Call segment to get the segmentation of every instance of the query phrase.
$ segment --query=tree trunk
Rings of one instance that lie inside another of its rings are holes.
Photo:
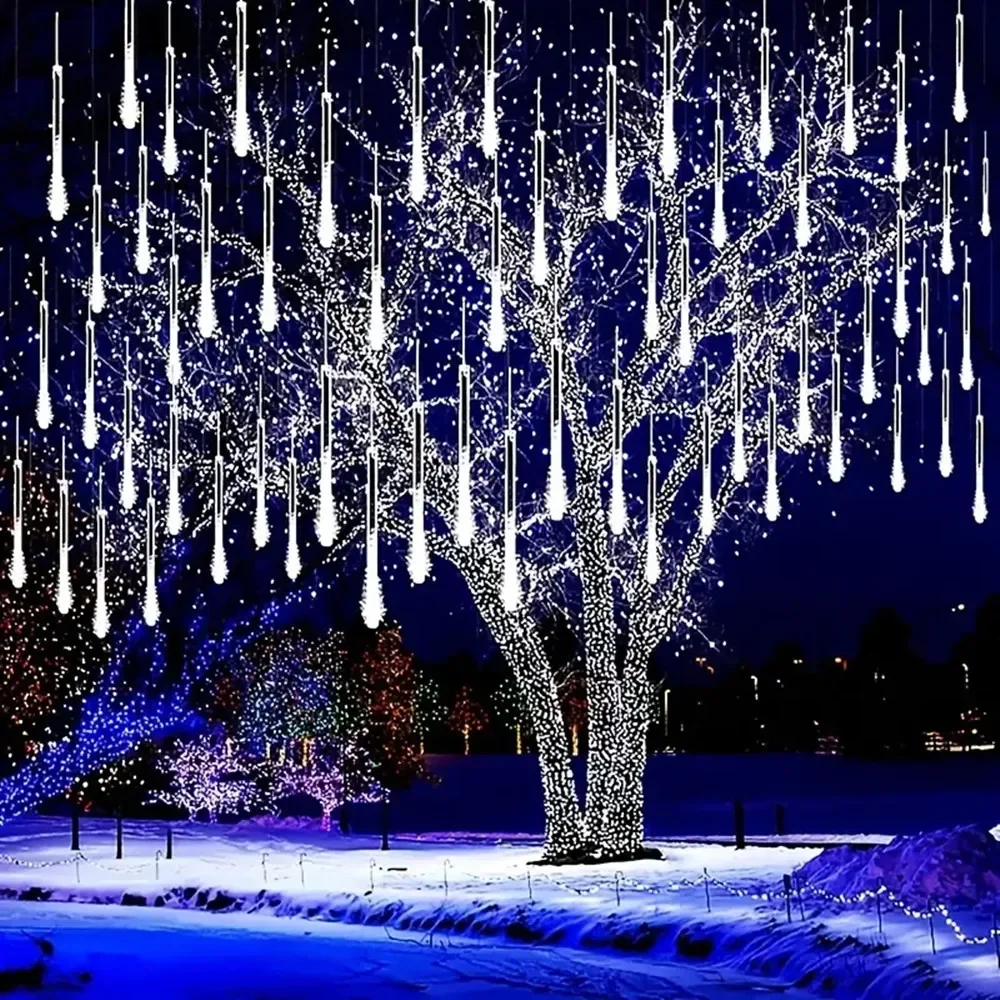
[[[340,832],[345,835],[350,833],[349,805],[346,801],[340,806],[338,820]]]
[[[381,851],[389,851],[389,806],[388,797],[386,792],[383,788],[381,800]]]
[[[627,858],[640,856],[643,848],[644,823],[643,818],[644,801],[643,780],[646,762],[645,727],[630,725],[623,735],[620,748],[621,758],[616,790],[606,821],[601,849],[608,857]]]
[[[462,732],[463,732],[464,750],[464,755],[467,756],[469,755],[470,746],[469,737],[469,730],[468,726],[464,726]]]
[[[515,724],[516,753],[518,755],[522,755],[522,731],[520,723]]]

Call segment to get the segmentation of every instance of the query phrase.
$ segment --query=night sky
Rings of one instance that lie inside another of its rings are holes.
[[[798,639],[815,655],[851,654],[860,624],[880,604],[895,604],[914,624],[916,642],[928,656],[941,656],[971,618],[949,610],[960,602],[972,608],[1000,585],[995,561],[1000,548],[1000,406],[996,402],[1000,371],[994,351],[995,239],[985,241],[961,220],[956,248],[970,234],[973,248],[973,352],[983,384],[986,419],[986,495],[993,512],[984,526],[977,526],[972,519],[974,399],[953,388],[953,445],[957,471],[947,482],[938,475],[938,382],[924,390],[923,415],[918,412],[916,387],[911,385],[906,421],[907,487],[900,497],[890,491],[887,441],[891,403],[886,392],[876,404],[876,426],[885,428],[878,457],[855,448],[844,483],[818,483],[801,468],[786,475],[782,490],[790,516],[722,568],[725,584],[712,609],[709,635],[732,648],[731,660],[762,658],[780,638]],[[15,285],[22,283],[24,252],[39,253],[39,238],[48,232],[44,203],[52,16],[58,8],[64,16],[64,64],[72,57],[85,80],[92,52],[97,79],[118,80],[120,61],[108,61],[107,52],[120,49],[122,12],[119,0],[20,0],[0,0],[4,52],[0,72],[4,114],[0,126],[0,266],[5,273],[13,256]],[[403,625],[406,641],[422,656],[437,660],[465,647],[486,655],[489,641],[461,585],[446,571],[433,586],[388,593],[389,607]],[[945,123],[957,129],[948,112],[952,88],[954,0],[904,0],[907,37],[928,40],[939,85],[912,94],[911,133],[930,116],[937,134]],[[1000,22],[991,0],[964,0],[968,32],[966,78],[971,119],[960,129],[977,138],[988,128],[1000,157],[1000,80],[985,52],[993,21]],[[544,16],[549,39],[564,42],[571,13],[578,47],[605,46],[606,15],[597,0],[555,0],[528,5],[531,24]],[[802,38],[807,0],[771,0],[771,22],[783,47]],[[875,1],[866,5],[881,28],[883,64],[890,64],[895,47],[897,2]],[[159,75],[161,43],[140,27],[140,68]],[[658,24],[663,14],[663,0],[620,0],[615,9],[643,10]],[[138,0],[139,25],[159,24],[166,5],[159,0]],[[380,20],[409,14],[410,4],[380,0]],[[343,0],[346,15],[375,20],[375,3],[354,6]],[[723,0],[703,0],[710,19],[724,10]],[[959,330],[961,308],[954,302],[947,312],[954,331]],[[814,6],[839,10],[841,0],[808,0]],[[1000,215],[1000,197],[994,184],[994,220]],[[859,81],[869,51],[859,50]],[[499,5],[520,13],[521,0]],[[156,57],[141,65],[146,48]],[[957,182],[979,186],[976,177]],[[193,18],[178,9],[177,20]]]

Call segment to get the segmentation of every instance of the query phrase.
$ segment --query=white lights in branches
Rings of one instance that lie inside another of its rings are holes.
[[[799,325],[799,355],[797,433],[800,443],[807,444],[812,436],[812,426],[809,405],[809,374],[810,358],[809,335],[809,321],[807,308],[806,280],[804,274],[801,278],[801,291]]]
[[[385,339],[385,327],[382,296],[383,288],[382,261],[382,201],[379,191],[379,150],[377,144],[374,150],[373,192],[371,196],[370,265],[370,303],[369,326],[369,346],[374,352],[382,349]]]
[[[319,435],[320,452],[319,475],[319,493],[316,517],[316,537],[322,547],[330,547],[334,543],[338,530],[333,494],[332,469],[333,464],[332,445],[332,435],[333,369],[329,362],[329,338],[328,315],[324,307],[324,351],[319,373],[320,396]]]
[[[680,209],[681,221],[679,292],[680,296],[679,311],[678,361],[681,366],[688,367],[693,361],[693,348],[690,325],[691,288],[691,271],[690,240],[688,235],[687,208],[686,196],[682,196]]]
[[[301,567],[297,535],[298,521],[298,464],[295,455],[295,441],[293,432],[290,441],[287,474],[287,542],[285,564],[286,575],[293,581],[300,575]]]
[[[496,158],[499,142],[497,115],[495,100],[496,79],[495,60],[495,45],[496,15],[495,0],[484,0],[484,93],[481,147],[487,158]]]
[[[221,413],[216,413],[216,454],[214,462],[213,517],[213,549],[211,567],[212,580],[220,586],[228,577],[228,570],[225,549],[224,524],[225,510],[225,474],[221,440],[221,428],[222,422]]]
[[[98,442],[98,431],[95,402],[96,364],[96,343],[95,324],[88,304],[88,316],[85,326],[84,414],[82,438],[86,449],[93,450]]]
[[[466,303],[463,298],[461,324],[461,347],[458,386],[458,454],[456,520],[455,524],[456,540],[460,546],[465,547],[471,544],[475,527],[471,494],[471,371],[466,359],[466,332],[467,326]]]
[[[488,343],[493,352],[501,352],[506,345],[506,333],[503,309],[502,234],[502,204],[499,192],[498,159],[493,160],[494,173],[493,193],[491,205],[490,276],[488,330]]]
[[[612,382],[612,443],[611,466],[611,490],[609,514],[609,525],[613,535],[622,535],[626,525],[626,508],[623,483],[623,468],[624,460],[623,447],[624,425],[623,402],[623,387],[620,375],[619,346],[619,332],[616,326],[614,348],[614,372]]]
[[[767,0],[762,1],[762,24],[759,37],[760,59],[760,103],[758,133],[758,149],[762,161],[770,156],[774,146],[770,112],[771,64],[771,50],[770,31],[767,25]]]
[[[843,479],[845,471],[841,430],[842,408],[841,398],[842,384],[842,366],[839,348],[839,316],[834,313],[833,346],[831,361],[831,423],[830,446],[828,462],[828,472],[831,482],[838,483]]]
[[[61,474],[58,484],[59,499],[58,514],[58,545],[59,549],[56,597],[57,608],[60,614],[67,615],[72,608],[73,600],[69,566],[70,534],[70,485],[66,470],[65,439],[62,443],[62,455]]]
[[[262,331],[269,334],[276,328],[278,321],[278,309],[275,288],[274,257],[274,182],[270,172],[270,150],[268,141],[268,148],[265,160],[265,174],[263,180],[263,207],[262,286],[261,297],[259,305],[259,318]]]
[[[845,11],[845,22],[843,38],[843,60],[844,116],[841,148],[846,155],[851,156],[856,152],[858,145],[857,130],[854,107],[855,85],[854,73],[855,41],[854,29],[851,22],[852,6],[851,0],[847,0]]]
[[[148,627],[154,627],[159,619],[160,611],[156,586],[156,504],[153,487],[152,463],[150,459],[147,477],[148,488],[146,506],[145,565],[145,591],[143,609],[143,618]]]
[[[36,408],[36,420],[39,428],[45,430],[51,425],[53,417],[49,381],[49,337],[50,313],[47,295],[47,274],[46,263],[43,258],[41,265],[41,284],[39,306],[39,359],[38,388]]]
[[[645,552],[645,578],[647,583],[652,586],[658,581],[661,569],[660,564],[658,539],[657,496],[657,461],[655,451],[654,424],[653,414],[650,412],[650,450],[647,462],[647,510]]]
[[[93,630],[98,639],[104,639],[110,630],[110,622],[106,598],[107,515],[107,511],[103,504],[103,470],[99,470],[98,479],[98,502],[95,518],[95,546],[96,554],[95,577],[95,603],[93,619]]]
[[[777,420],[777,401],[773,379],[773,361],[772,359],[767,401],[766,482],[764,511],[768,521],[775,522],[781,514],[781,505],[778,487],[777,474],[778,431]]]
[[[957,0],[957,8],[955,22],[955,88],[953,102],[953,114],[956,121],[960,123],[965,121],[968,111],[964,83],[965,51],[965,23],[961,0]]]
[[[124,405],[122,427],[122,458],[123,464],[120,497],[121,506],[127,511],[133,508],[137,500],[133,463],[133,401],[134,387],[131,376],[130,363],[130,348],[129,337],[125,338],[124,382],[123,389]]]
[[[546,247],[545,220],[545,200],[546,190],[545,167],[545,132],[542,126],[541,93],[541,80],[536,83],[536,128],[534,134],[533,210],[532,280],[539,287],[546,283],[548,275],[548,263]]]
[[[982,192],[981,196],[982,206],[980,229],[983,237],[988,237],[992,231],[990,212],[990,178],[988,148],[988,134],[984,131],[984,141],[982,163]]]
[[[699,524],[702,537],[708,537],[714,529],[715,519],[712,498],[712,421],[709,397],[709,370],[708,359],[704,361],[704,392],[701,417],[702,440],[701,457],[702,486]]]
[[[663,85],[661,109],[661,126],[660,167],[665,179],[670,181],[675,176],[678,164],[678,154],[674,120],[675,86],[674,48],[675,44],[675,25],[668,15],[663,26]]]
[[[247,101],[247,5],[245,0],[238,0],[236,7],[236,34],[235,71],[236,83],[234,116],[232,136],[232,149],[238,157],[245,157],[249,151],[250,143],[250,131]]]
[[[411,57],[411,97],[412,111],[411,134],[411,158],[409,182],[409,195],[415,203],[420,203],[426,194],[427,184],[424,157],[423,124],[424,112],[423,77],[423,52],[419,39],[420,18],[419,13],[419,0],[414,0],[414,41]]]
[[[172,0],[167,1],[167,41],[165,49],[165,67],[164,71],[165,107],[164,140],[162,159],[162,166],[165,174],[169,177],[175,176],[178,166],[178,156],[176,140],[176,113],[175,109],[176,89],[176,54],[172,44]]]
[[[894,177],[901,185],[909,176],[909,164],[907,147],[906,112],[906,58],[903,48],[903,11],[899,10],[899,38],[895,64],[896,90],[896,133],[893,165]]]
[[[181,381],[182,375],[179,341],[180,315],[179,310],[179,258],[176,245],[176,219],[171,217],[171,253],[168,263],[168,333],[167,378],[170,385],[175,386]]]
[[[606,87],[605,104],[605,137],[606,141],[603,204],[604,217],[609,221],[616,221],[621,211],[621,205],[618,176],[617,155],[618,107],[617,78],[617,71],[614,60],[613,14],[609,13],[608,61],[605,76]]]
[[[91,205],[91,234],[92,268],[89,296],[93,311],[96,315],[103,311],[105,299],[102,264],[102,190],[98,176],[99,157],[98,152],[98,143],[94,143],[94,166]]]
[[[414,365],[415,395],[412,410],[412,450],[411,455],[412,493],[410,545],[407,564],[411,582],[417,586],[426,581],[430,567],[426,539],[425,516],[425,471],[424,467],[425,445],[425,405],[420,396],[420,348],[418,339],[416,344]]]
[[[258,413],[256,425],[256,458],[255,491],[256,498],[253,528],[253,535],[256,547],[260,549],[267,545],[270,535],[267,512],[266,471],[267,454],[266,449],[266,424],[264,416],[263,387],[263,376],[259,376],[258,389]]]
[[[24,552],[23,521],[24,509],[24,485],[23,462],[20,456],[20,419],[15,417],[15,454],[13,466],[13,488],[12,492],[13,508],[12,528],[13,544],[10,568],[10,580],[15,589],[20,589],[26,581],[27,573]]]
[[[507,424],[504,434],[504,500],[503,523],[503,563],[501,596],[504,609],[510,614],[520,607],[521,591],[516,547],[517,535],[516,496],[517,484],[516,426],[513,418],[512,395],[512,374],[508,365],[507,376]]]
[[[874,319],[874,288],[870,265],[870,238],[866,237],[865,264],[863,280],[862,309],[862,375],[860,389],[861,398],[866,405],[870,405],[876,397],[876,387],[874,374],[873,351]]]
[[[329,87],[329,64],[328,41],[324,40],[323,47],[323,81],[321,94],[320,167],[320,203],[317,236],[320,246],[326,249],[332,247],[334,236],[334,217],[332,196],[333,142],[333,99]]]
[[[563,444],[562,414],[563,404],[563,349],[557,294],[553,288],[553,334],[551,344],[550,371],[549,467],[547,487],[548,514],[555,521],[562,520],[568,505],[566,482],[562,456]]]
[[[951,275],[955,265],[952,241],[952,210],[951,171],[949,160],[949,138],[946,130],[944,140],[944,158],[942,172],[942,239],[940,261],[940,269],[944,275]]]
[[[926,387],[932,381],[932,371],[929,351],[930,307],[930,293],[929,278],[927,270],[927,247],[925,242],[922,254],[923,262],[920,286],[920,352],[918,366],[918,379],[921,385]]]
[[[368,629],[376,629],[384,617],[384,608],[379,570],[379,548],[378,541],[379,519],[379,458],[375,435],[375,408],[373,398],[370,402],[370,429],[367,453],[365,541],[365,572],[361,607],[363,620]]]
[[[172,536],[177,536],[183,528],[183,517],[180,492],[179,406],[176,397],[176,390],[172,390],[169,406],[168,421],[168,498],[166,525],[168,533]]]
[[[212,285],[212,186],[210,180],[208,133],[205,129],[203,137],[203,176],[200,189],[200,282],[198,323],[200,336],[206,339],[215,336],[217,323]]]
[[[119,108],[120,121],[125,129],[132,130],[138,124],[140,112],[136,85],[135,66],[135,0],[124,0],[124,75]]]
[[[58,222],[64,218],[68,209],[67,191],[63,169],[63,151],[64,145],[63,122],[63,106],[64,102],[63,83],[63,69],[59,61],[59,13],[55,14],[55,51],[51,77],[52,89],[51,130],[51,169],[47,200],[48,211],[52,220]]]
[[[744,424],[745,402],[745,376],[741,342],[741,324],[738,317],[735,337],[733,371],[734,386],[733,390],[734,410],[733,445],[731,471],[734,481],[741,483],[745,481],[747,474],[747,462],[745,448],[745,429]]]
[[[899,202],[896,217],[895,297],[893,324],[894,331],[898,339],[904,340],[910,327],[906,298],[906,270],[907,264],[906,245],[907,237],[906,214],[903,199],[903,188],[901,182],[898,187]]]
[[[902,424],[903,416],[902,387],[900,379],[900,352],[897,346],[896,353],[896,360],[895,381],[893,391],[893,411],[892,422],[893,456],[890,484],[894,492],[899,493],[904,489],[906,480],[904,474],[902,454]]]
[[[941,441],[938,466],[940,474],[945,478],[950,477],[954,468],[950,440],[950,371],[948,367],[947,342],[947,336],[942,338],[943,352],[943,363],[941,373]]]
[[[721,105],[721,78],[717,78],[716,103],[716,117],[714,127],[714,200],[712,226],[712,241],[717,250],[721,250],[729,239],[724,208],[724,126]]]
[[[658,339],[660,330],[658,308],[657,281],[657,223],[653,200],[654,194],[652,177],[650,178],[649,203],[647,214],[646,300],[644,330],[647,340],[654,341]]]
[[[981,524],[985,521],[987,514],[984,486],[984,449],[985,443],[984,432],[984,418],[982,410],[981,393],[981,379],[977,384],[977,414],[975,424],[975,486],[973,512],[976,523]]]
[[[965,254],[964,278],[962,289],[962,356],[960,372],[960,385],[963,390],[970,391],[974,383],[974,378],[971,353],[971,284],[969,278],[969,260],[968,249],[966,245]]]
[[[151,258],[148,225],[148,192],[149,188],[148,159],[148,151],[145,140],[144,105],[139,110],[140,140],[138,151],[138,180],[137,233],[135,264],[137,272],[142,275],[147,274],[151,266]]]
[[[807,246],[811,238],[811,230],[808,206],[808,121],[806,112],[805,81],[803,77],[800,98],[800,113],[798,127],[799,135],[796,234],[797,245],[801,248]]]

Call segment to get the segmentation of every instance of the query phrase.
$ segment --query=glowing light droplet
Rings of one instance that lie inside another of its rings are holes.
[[[146,507],[145,586],[143,617],[147,626],[152,627],[159,621],[160,611],[156,585],[156,504],[153,487],[152,462],[148,468],[148,490]]]
[[[266,467],[266,423],[264,417],[263,386],[263,376],[260,375],[258,389],[258,414],[256,426],[256,452],[255,493],[256,497],[253,533],[255,544],[258,549],[264,548],[268,543],[270,535],[267,513]]]
[[[663,85],[661,109],[661,132],[660,165],[664,178],[669,181],[675,176],[678,165],[678,154],[674,120],[675,86],[674,48],[675,44],[675,25],[669,17],[669,0],[668,1],[668,16],[663,25]]]
[[[506,347],[506,333],[503,308],[502,239],[502,205],[499,193],[498,158],[494,163],[494,183],[491,204],[490,284],[490,295],[488,325],[488,343],[493,352],[501,352]]]
[[[833,348],[831,362],[831,428],[828,472],[830,480],[835,483],[842,481],[845,473],[841,429],[842,407],[841,401],[842,379],[842,367],[839,349],[839,317],[835,312],[834,317]]]
[[[320,161],[320,204],[318,220],[317,238],[321,247],[327,249],[333,246],[335,225],[332,197],[333,139],[333,99],[329,87],[329,64],[328,41],[324,39],[323,52],[323,81],[321,95],[321,125],[320,136],[321,140]]]
[[[611,490],[609,514],[609,525],[612,533],[617,536],[624,532],[627,518],[623,482],[623,435],[624,431],[623,408],[623,389],[619,366],[619,332],[616,326],[614,350],[614,372],[612,382],[612,445],[611,468]]]
[[[263,185],[263,235],[262,258],[262,288],[259,306],[259,318],[262,331],[269,334],[276,328],[278,321],[278,308],[275,289],[274,254],[274,183],[270,171],[269,142],[268,147]]]
[[[168,533],[175,537],[180,534],[183,526],[183,518],[180,491],[179,409],[175,390],[173,390],[170,398],[168,421],[168,501],[166,525]]]
[[[773,150],[773,135],[770,112],[771,60],[771,48],[770,33],[767,22],[767,0],[762,1],[762,22],[759,39],[760,59],[760,106],[758,136],[758,148],[761,159],[766,160]]]
[[[139,114],[140,134],[140,143],[138,151],[138,165],[139,173],[138,180],[137,233],[135,264],[137,272],[142,275],[147,274],[151,267],[151,257],[148,224],[148,151],[145,141],[144,114],[144,106],[141,105]]]
[[[955,22],[955,88],[953,102],[953,114],[956,122],[964,122],[968,113],[964,82],[965,48],[965,23],[961,0],[957,0],[957,8]]]
[[[411,465],[412,480],[411,533],[407,564],[411,582],[415,585],[423,584],[429,574],[430,566],[426,540],[425,515],[425,486],[424,465],[425,443],[425,406],[420,396],[420,349],[418,340],[416,345],[414,370],[415,380],[415,396],[412,412],[412,442]]]
[[[550,518],[556,522],[564,517],[568,504],[566,481],[562,455],[563,435],[562,423],[563,391],[563,346],[560,334],[560,321],[557,294],[553,288],[553,334],[551,344],[550,377],[550,413],[549,428],[550,432],[548,480],[547,485],[547,505]]]
[[[124,76],[119,108],[120,121],[125,129],[132,130],[138,123],[140,114],[135,74],[135,13],[134,0],[124,0]]]
[[[102,189],[98,179],[98,143],[95,142],[94,164],[91,206],[91,234],[92,268],[89,295],[91,307],[96,315],[102,312],[105,304],[105,298],[102,263]]]
[[[734,406],[733,448],[731,466],[731,473],[736,483],[743,483],[746,479],[748,469],[745,448],[745,375],[741,344],[741,325],[739,320],[735,337],[733,372],[734,386],[733,398]]]
[[[893,325],[896,336],[901,340],[905,339],[910,327],[905,291],[907,262],[906,247],[907,234],[906,229],[906,216],[903,201],[903,191],[901,183],[899,189],[899,205],[897,211],[896,261],[895,266],[895,301]]]
[[[250,145],[250,131],[247,101],[247,5],[245,0],[238,0],[236,7],[236,33],[235,74],[236,82],[234,116],[232,136],[232,148],[236,155],[242,158],[248,154]]]
[[[58,482],[59,494],[58,523],[58,535],[59,553],[56,601],[59,614],[66,615],[72,609],[73,597],[69,566],[70,536],[70,501],[69,480],[66,472],[65,439],[62,443],[62,461],[61,476]]]
[[[781,512],[781,505],[778,487],[777,474],[777,455],[778,445],[777,422],[777,402],[773,380],[773,361],[767,403],[767,460],[765,502],[764,507],[766,519],[770,522],[776,522]]]
[[[333,494],[333,476],[332,433],[333,369],[329,362],[329,328],[327,311],[324,307],[324,351],[319,373],[320,395],[319,428],[320,432],[319,491],[315,526],[317,539],[324,548],[333,545],[339,531]]]
[[[382,201],[379,192],[379,150],[377,145],[374,151],[374,169],[373,192],[371,198],[370,266],[371,270],[370,285],[369,345],[372,351],[380,351],[385,341],[385,329],[382,294],[383,288],[382,261]]]
[[[686,195],[681,202],[680,282],[678,361],[681,366],[688,367],[693,362],[694,356],[690,325],[691,292],[690,288],[691,274],[690,245],[687,222]]]
[[[129,337],[125,339],[125,367],[123,388],[124,404],[122,431],[122,455],[123,465],[120,492],[120,503],[126,511],[132,510],[137,500],[133,463],[133,399],[134,387],[131,376]]]
[[[876,387],[874,375],[873,352],[874,318],[874,295],[873,280],[870,267],[870,240],[866,238],[865,265],[863,284],[862,324],[863,340],[862,376],[860,390],[861,399],[866,405],[870,405],[876,397]]]
[[[721,108],[721,79],[717,79],[716,102],[716,117],[714,127],[714,197],[712,227],[712,241],[717,250],[721,250],[729,240],[724,207],[724,127]]]
[[[812,436],[812,425],[809,404],[809,370],[810,360],[809,337],[809,324],[807,308],[806,280],[804,274],[801,279],[801,294],[799,324],[799,356],[797,432],[799,443],[807,444]]]
[[[168,262],[168,333],[167,378],[170,385],[176,387],[182,379],[182,368],[179,343],[180,327],[179,296],[179,258],[176,245],[176,219],[171,217],[171,255]]]
[[[647,248],[646,271],[646,304],[644,322],[644,332],[648,341],[658,340],[660,331],[657,286],[657,223],[653,199],[654,194],[652,177],[650,178],[649,205],[647,213]]]
[[[475,526],[471,493],[471,371],[466,359],[466,303],[463,297],[462,305],[461,338],[458,391],[458,465],[455,533],[458,544],[463,547],[469,546],[473,538]]]
[[[378,538],[379,464],[374,425],[374,399],[370,404],[370,441],[367,451],[366,507],[365,558],[365,574],[361,606],[363,621],[369,629],[376,629],[381,622],[384,615],[384,609],[379,571]]]
[[[647,506],[645,564],[645,580],[650,585],[656,585],[661,571],[658,540],[657,495],[657,461],[655,452],[654,425],[653,413],[650,413],[650,451],[647,461]]]
[[[605,133],[606,142],[603,199],[603,209],[605,218],[609,221],[616,221],[621,211],[621,205],[618,175],[617,140],[618,97],[617,90],[617,69],[614,62],[613,15],[609,11],[609,28],[608,61],[606,68]]]
[[[797,245],[801,248],[807,246],[811,238],[811,229],[808,206],[808,120],[806,115],[805,82],[803,77],[801,88],[799,126],[798,167],[796,234]]]
[[[903,48],[902,8],[899,12],[899,39],[895,62],[896,88],[896,134],[893,167],[895,180],[902,185],[909,175],[909,163],[907,147],[906,112],[906,58]]]
[[[987,515],[987,509],[984,486],[984,455],[985,441],[984,416],[982,411],[981,392],[981,379],[977,384],[977,413],[975,427],[975,487],[973,509],[974,519],[978,525],[985,522]]]
[[[164,172],[168,177],[174,177],[178,168],[178,154],[176,140],[176,113],[175,109],[176,89],[176,54],[172,44],[172,0],[167,1],[167,41],[165,49],[165,66],[164,70],[165,86],[165,120],[162,165]]]
[[[95,517],[95,540],[96,556],[95,579],[95,603],[93,619],[93,630],[96,638],[105,639],[111,629],[106,598],[106,562],[107,540],[107,512],[103,504],[103,470],[99,470],[98,479],[98,505]]]
[[[502,602],[506,612],[512,613],[520,607],[521,593],[516,547],[517,536],[516,505],[517,476],[516,463],[516,432],[513,421],[511,371],[508,365],[507,380],[507,425],[504,435],[504,496]]]
[[[712,422],[708,388],[709,374],[708,359],[704,361],[704,394],[702,410],[702,483],[699,525],[702,537],[708,537],[714,529],[715,521],[712,497]]]
[[[212,285],[212,186],[210,180],[208,133],[206,129],[203,136],[203,177],[201,182],[200,223],[200,264],[199,331],[201,336],[206,339],[215,336],[217,323]]]
[[[854,72],[855,38],[853,26],[851,22],[852,6],[851,0],[847,0],[845,10],[845,23],[843,39],[844,118],[841,148],[846,155],[853,156],[858,146],[858,138],[854,107],[855,85]]]
[[[983,237],[989,237],[992,230],[990,208],[990,172],[988,150],[988,133],[984,132],[984,142],[982,162],[982,211],[980,223],[980,229]]]
[[[943,274],[950,275],[954,268],[955,263],[952,242],[952,206],[951,179],[952,173],[949,161],[949,139],[946,131],[945,136],[945,148],[942,172],[942,240],[940,260],[940,268]]]
[[[932,372],[929,351],[929,336],[930,296],[929,277],[927,271],[927,247],[925,242],[923,246],[923,264],[920,288],[921,292],[920,319],[920,353],[918,365],[918,379],[921,385],[926,387],[932,381]]]
[[[941,372],[941,441],[938,468],[943,478],[950,478],[954,468],[950,441],[950,372],[948,367],[947,346],[947,336],[942,338],[943,350],[943,364]]]
[[[225,476],[221,442],[221,413],[216,413],[217,446],[214,467],[213,512],[213,550],[211,566],[212,579],[217,585],[221,585],[229,575],[225,551],[224,525],[225,507]]]
[[[960,384],[963,390],[968,391],[972,389],[974,382],[971,348],[971,284],[969,278],[969,261],[968,248],[966,245],[964,276],[962,291],[962,358],[960,372]]]
[[[88,318],[85,325],[85,368],[84,391],[84,413],[82,438],[85,448],[92,451],[98,444],[98,431],[95,402],[96,366],[96,343],[95,324],[91,313],[88,307]]]
[[[890,483],[894,492],[899,493],[905,488],[905,478],[902,455],[902,421],[903,417],[902,396],[902,388],[900,380],[900,355],[899,348],[896,348],[896,373],[893,394],[893,419],[892,426],[893,448],[893,459]]]
[[[39,305],[39,359],[38,390],[36,408],[36,421],[40,429],[45,430],[51,426],[53,415],[49,383],[49,305],[47,297],[47,276],[46,263],[44,258],[41,265],[41,287]]]
[[[68,210],[68,199],[63,167],[64,134],[63,109],[64,100],[63,83],[63,70],[59,60],[59,13],[55,14],[55,52],[51,78],[52,88],[51,131],[51,170],[47,198],[47,206],[52,221],[59,222],[64,218]]]
[[[13,544],[10,568],[10,580],[15,589],[20,589],[27,580],[27,572],[24,551],[23,524],[24,506],[24,493],[23,462],[20,456],[20,417],[15,417],[15,454],[13,466],[13,513],[12,524]]]
[[[424,157],[423,125],[424,111],[423,82],[423,52],[419,39],[419,0],[414,0],[414,41],[411,57],[411,97],[412,111],[411,134],[411,160],[409,182],[409,195],[415,203],[420,203],[426,195],[427,185]]]
[[[545,132],[542,126],[541,93],[541,82],[539,78],[536,85],[536,127],[534,135],[533,214],[532,278],[536,286],[542,287],[548,279],[548,263],[546,247],[545,220],[545,202],[546,190],[545,167]]]
[[[497,115],[495,100],[496,75],[495,64],[495,27],[496,21],[495,0],[484,0],[484,99],[481,144],[482,149],[487,158],[496,158],[499,142]]]
[[[296,580],[302,570],[297,537],[298,505],[298,466],[295,454],[294,432],[291,436],[287,475],[287,543],[285,563],[286,574],[290,580]]]

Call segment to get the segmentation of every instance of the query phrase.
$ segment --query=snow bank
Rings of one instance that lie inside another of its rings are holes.
[[[864,849],[845,846],[827,849],[804,865],[798,873],[803,880],[836,895],[852,896],[884,886],[903,899],[909,906],[922,907],[930,902],[952,906],[992,905],[1000,893],[1000,842],[983,826],[969,825],[934,831],[914,836],[898,836],[887,845]]]

